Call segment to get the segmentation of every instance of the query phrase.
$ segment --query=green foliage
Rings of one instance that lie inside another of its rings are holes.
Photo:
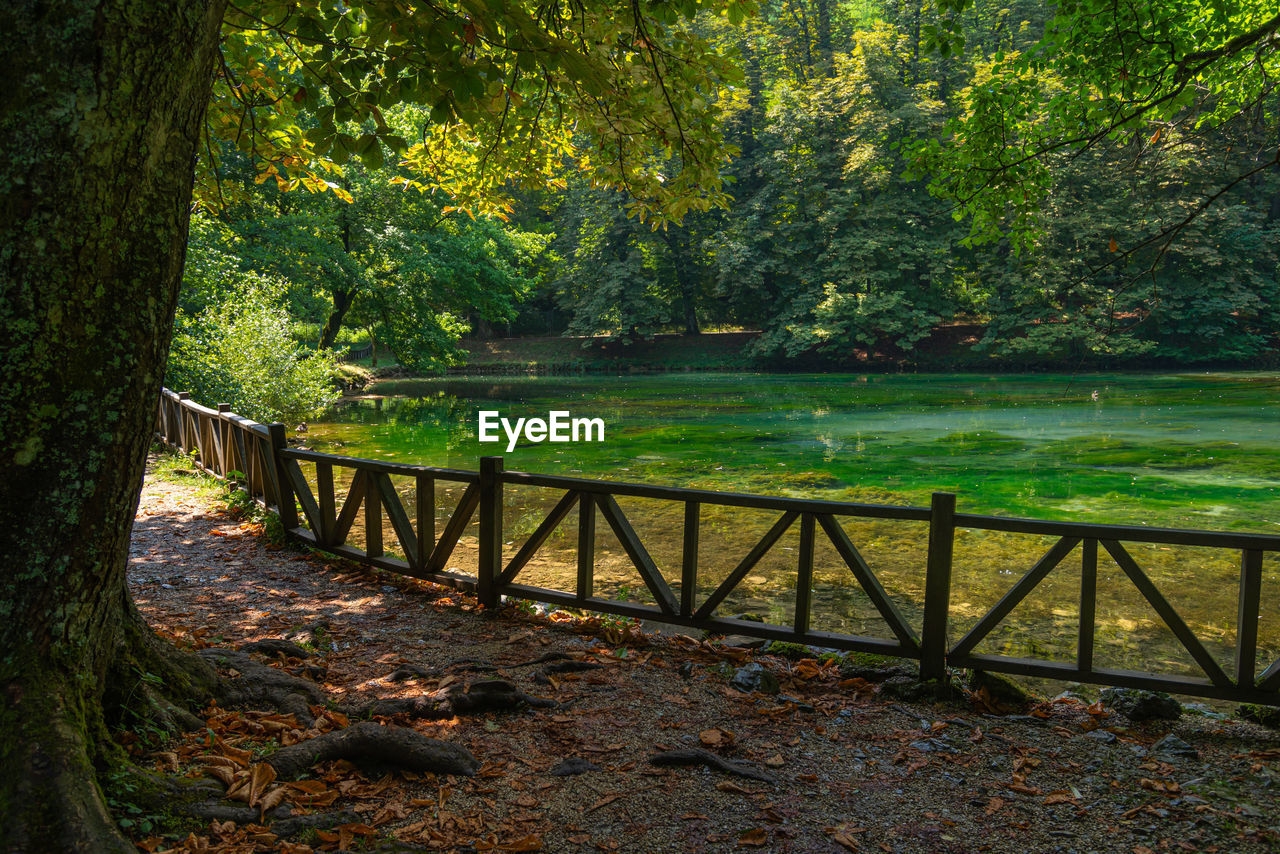
[[[120,827],[132,834],[148,835],[167,822],[167,817],[150,807],[143,780],[138,771],[126,768],[111,772],[104,781],[103,789],[107,806]]]
[[[295,30],[252,31],[233,15],[228,36],[230,69],[263,99],[285,93],[272,120],[236,146],[214,147],[223,195],[218,220],[197,220],[183,308],[190,317],[226,297],[229,282],[246,272],[282,279],[297,339],[332,347],[369,342],[415,373],[437,373],[463,361],[462,337],[487,338],[501,330],[604,338],[623,361],[664,333],[720,326],[761,330],[749,357],[782,365],[845,366],[888,359],[904,364],[1030,367],[1248,363],[1276,359],[1280,343],[1280,183],[1265,152],[1273,151],[1275,43],[1265,7],[1251,0],[1232,16],[1146,2],[1126,8],[1109,27],[1096,24],[1104,0],[1080,0],[1050,8],[1031,0],[858,3],[764,0],[753,17],[680,4],[693,20],[641,4],[642,18],[591,7],[574,10],[582,42],[546,48],[557,58],[535,68],[524,53],[547,35],[528,32],[527,9],[480,4],[461,17],[442,7],[412,46],[369,9],[304,13]],[[408,74],[413,57],[455,62],[450,46],[468,45],[465,68]],[[670,54],[622,50],[610,40],[643,28]],[[246,129],[234,97],[210,114],[228,131]],[[672,64],[676,56],[714,58],[705,81]],[[701,157],[714,138],[738,155],[729,165]],[[518,32],[530,40],[504,53],[495,34]],[[947,326],[976,329],[958,351]],[[403,53],[357,57],[356,44]],[[1149,48],[1162,28],[1173,54]],[[626,71],[628,103],[612,88]],[[580,92],[556,90],[573,73]],[[696,120],[675,128],[672,109]],[[519,71],[501,88],[493,73]],[[493,214],[473,220],[459,210]]]
[[[1021,50],[996,50],[977,59],[959,114],[911,148],[913,171],[932,175],[931,191],[957,205],[956,216],[970,222],[963,244],[1026,260],[1010,289],[997,290],[996,315],[1036,329],[1024,336],[1011,333],[1011,322],[987,337],[996,351],[1018,355],[1127,357],[1150,354],[1184,362],[1246,360],[1275,347],[1277,327],[1267,308],[1277,275],[1266,223],[1275,221],[1275,160],[1272,134],[1277,108],[1273,83],[1280,66],[1274,5],[1257,0],[1227,5],[1149,2],[1116,5],[1108,0],[1077,0],[1061,4],[1039,38]]]
[[[286,0],[259,0],[230,8],[223,24],[221,85],[207,118],[211,138],[227,141],[220,152],[211,149],[199,190],[205,203],[221,205],[225,198],[215,183],[224,162],[250,155],[259,181],[350,198],[339,176],[356,160],[372,171],[391,163],[403,169],[394,179],[404,187],[441,192],[455,209],[506,216],[513,178],[528,183],[557,181],[564,159],[573,159],[599,182],[630,192],[638,217],[675,217],[725,201],[719,173],[726,151],[718,125],[717,87],[735,81],[735,67],[688,27],[687,19],[706,6],[698,0],[623,5],[595,0],[550,8],[534,3],[491,0],[424,6],[411,15],[373,3],[300,5]],[[729,0],[715,5],[741,18],[743,4]]]
[[[185,390],[207,405],[227,402],[237,413],[261,422],[280,421],[296,422],[313,416],[336,396],[329,383],[334,364],[333,355],[325,351],[305,351],[296,345],[290,333],[290,320],[281,302],[282,284],[252,273],[237,277],[234,289],[222,300],[193,317],[181,314],[177,318],[165,381],[171,387]]]
[[[400,364],[420,373],[432,373],[459,361],[458,339],[475,324],[510,320],[537,273],[532,260],[545,247],[545,238],[493,220],[449,217],[433,199],[391,188],[392,169],[368,172],[349,166],[343,183],[352,201],[283,193],[273,185],[255,187],[244,174],[245,197],[220,215],[238,239],[229,251],[238,269],[283,279],[295,336],[311,345],[337,346],[340,352],[357,343],[371,343],[384,353],[389,349]]]
[[[263,527],[263,532],[271,543],[278,546],[286,542],[284,527],[278,515],[262,507],[243,485],[244,472],[230,471],[226,482],[222,484],[222,493],[221,497],[223,508],[227,515],[236,520],[260,523]]]

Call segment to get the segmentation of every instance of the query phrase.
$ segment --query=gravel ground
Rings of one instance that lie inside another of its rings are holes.
[[[796,662],[686,637],[645,634],[622,624],[525,613],[510,607],[488,614],[457,592],[270,545],[258,526],[223,515],[209,489],[194,478],[150,476],[145,487],[134,536],[129,583],[138,606],[161,634],[186,646],[232,645],[303,631],[316,657],[271,662],[293,672],[319,664],[312,674],[337,704],[420,693],[471,680],[501,678],[560,706],[399,723],[466,747],[484,764],[476,777],[438,777],[332,762],[315,767],[310,783],[283,789],[294,813],[352,808],[361,821],[283,841],[265,827],[216,823],[174,836],[138,836],[143,850],[200,852],[357,850],[396,840],[433,850],[699,852],[752,849],[783,852],[1241,852],[1271,850],[1280,834],[1276,779],[1280,761],[1280,735],[1247,722],[1186,714],[1177,722],[1137,724],[1073,698],[1043,703],[1022,717],[984,715],[973,703],[917,704],[889,700],[871,683],[815,661]],[[325,715],[309,730],[277,715],[231,714],[213,708],[205,713],[218,740],[200,734],[147,754],[156,766],[198,777],[211,762],[225,762],[240,774],[279,745],[344,724],[342,715]],[[774,778],[770,783],[699,766],[655,767],[648,759],[661,750],[701,747]],[[780,680],[780,695],[745,694],[729,686],[729,677],[748,659],[762,664]],[[580,672],[547,673],[533,661],[553,653],[579,663]],[[1192,748],[1184,757],[1151,748],[1170,732]],[[551,773],[567,759],[587,760],[594,769],[567,777]],[[431,674],[396,683],[387,677],[401,665],[415,665]]]

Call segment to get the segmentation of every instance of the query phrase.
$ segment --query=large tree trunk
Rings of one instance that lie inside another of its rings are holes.
[[[183,261],[197,142],[210,87],[224,0],[10,0],[0,6],[0,63],[8,77],[0,92],[0,362],[7,373],[0,392],[0,549],[5,561],[0,581],[0,849],[6,851],[133,851],[104,808],[96,777],[114,757],[104,735],[124,704],[153,699],[143,673],[165,679],[174,695],[203,693],[212,686],[212,673],[155,641],[130,603],[124,582],[128,545],[160,389]]]

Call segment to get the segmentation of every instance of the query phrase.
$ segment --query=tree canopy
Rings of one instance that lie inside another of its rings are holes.
[[[557,181],[568,159],[600,183],[627,191],[638,216],[674,216],[725,201],[720,175],[726,152],[720,128],[717,87],[736,79],[736,65],[688,29],[688,19],[700,11],[723,8],[736,20],[744,13],[740,0],[619,4],[469,0],[455,4],[409,4],[376,0],[341,6],[315,2],[271,1],[229,4],[223,27],[216,86],[206,125],[207,156],[200,177],[200,198],[213,202],[223,158],[213,140],[225,140],[254,161],[260,180],[274,179],[281,188],[350,195],[333,177],[354,157],[375,170],[392,156],[407,168],[392,180],[412,188],[442,191],[458,209],[505,216],[512,182]]]
[[[1273,4],[1254,0],[1231,3],[1074,0],[1058,4],[1040,39],[1022,49],[998,50],[982,65],[964,96],[964,113],[950,121],[939,136],[918,145],[922,168],[933,174],[933,188],[971,217],[970,241],[987,243],[1009,233],[1016,247],[1027,248],[1043,233],[1042,211],[1053,190],[1059,165],[1089,151],[1105,150],[1128,162],[1126,171],[1190,166],[1188,154],[1219,167],[1207,182],[1190,181],[1143,238],[1124,247],[1126,257],[1154,244],[1164,249],[1191,220],[1243,182],[1280,164],[1274,136],[1251,139],[1249,132],[1273,118],[1280,61],[1280,17]],[[937,38],[945,51],[963,47],[963,31],[942,31]],[[956,12],[968,6],[967,0],[951,0],[942,6]]]

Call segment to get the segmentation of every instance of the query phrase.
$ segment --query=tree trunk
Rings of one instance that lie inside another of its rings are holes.
[[[830,77],[834,75],[833,49],[832,45],[831,0],[816,0],[816,42],[818,57],[818,68],[823,76]]]
[[[0,92],[0,304],[0,359],[9,377],[0,387],[0,551],[7,561],[0,583],[0,851],[133,852],[105,808],[95,777],[118,758],[104,735],[126,708],[153,701],[151,673],[175,693],[206,694],[214,684],[211,671],[156,640],[133,608],[124,583],[128,546],[157,405],[182,269],[199,132],[210,90],[224,0],[11,0],[0,8],[0,62],[10,81]]]
[[[333,346],[343,323],[346,314],[353,304],[357,291],[356,287],[334,286],[331,291],[334,306],[322,330],[319,348],[324,349]],[[350,212],[346,203],[338,202],[338,213],[341,224],[341,236],[344,253],[351,255],[352,239]],[[345,190],[350,191],[350,182],[344,178],[342,183]]]
[[[687,232],[682,228],[664,230],[663,239],[667,246],[680,297],[685,333],[689,335],[699,335],[701,331],[697,318],[696,305],[696,286],[689,274],[689,267],[692,263],[688,256],[689,252],[689,240]],[[680,237],[673,236],[672,231],[679,231]]]
[[[911,84],[916,86],[920,81],[920,57],[922,26],[922,0],[913,0],[912,5],[911,44],[912,48],[911,67]]]
[[[332,295],[334,306],[322,331],[319,348],[323,349],[333,346],[346,314],[353,303],[356,293],[355,288],[333,288]]]

